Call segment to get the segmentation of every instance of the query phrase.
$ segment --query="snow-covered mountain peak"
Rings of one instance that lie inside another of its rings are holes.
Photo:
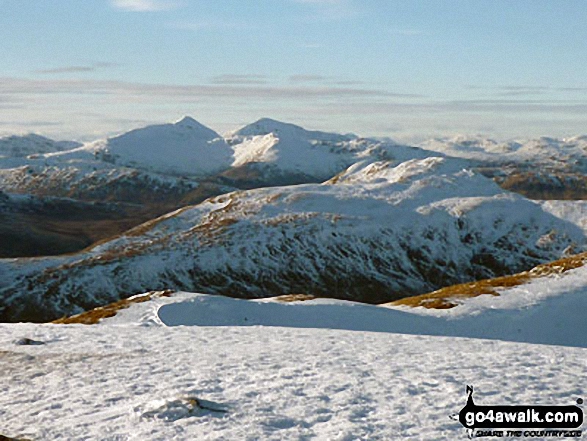
[[[270,133],[280,134],[289,133],[303,133],[307,131],[304,128],[296,125],[279,121],[269,118],[262,118],[252,123],[247,125],[232,133],[234,136],[253,136],[266,135]]]
[[[283,122],[268,118],[263,118],[253,123],[245,126],[238,130],[232,133],[232,137],[238,137],[245,138],[263,135],[272,134],[281,139],[299,139],[337,142],[351,140],[357,137],[353,135],[346,135],[317,131],[311,131],[297,125]]]
[[[133,130],[117,136],[87,144],[84,149],[93,153],[96,157],[105,161],[127,166],[163,173],[187,175],[209,175],[225,170],[231,165],[233,151],[219,134],[190,117],[185,117],[175,123],[153,125]]]
[[[155,141],[160,141],[169,139],[180,138],[191,141],[208,141],[221,137],[218,133],[202,124],[190,117],[187,116],[174,123],[170,123],[151,125],[141,128],[135,129],[109,139],[112,142],[143,141],[156,137]]]
[[[460,135],[452,138],[436,138],[423,142],[419,146],[427,150],[444,153],[451,156],[498,163],[540,163],[546,166],[554,166],[560,169],[569,168],[564,164],[569,161],[587,163],[585,156],[587,149],[587,136],[578,136],[562,139],[543,136],[538,138],[519,141],[507,141],[501,142],[481,137]]]
[[[302,133],[307,131],[299,126],[289,123],[282,122],[268,118],[262,118],[250,124],[249,124],[234,132],[234,135],[241,136],[252,136],[265,135],[271,133],[281,134],[286,133]]]
[[[234,150],[234,158],[233,167],[253,167],[256,174],[266,177],[281,178],[288,176],[302,180],[324,181],[341,172],[357,161],[366,159],[377,160],[391,159],[387,148],[382,146],[382,142],[372,139],[364,139],[351,135],[345,135],[316,131],[310,131],[296,125],[265,118],[239,129],[227,138]]]
[[[204,125],[199,122],[193,118],[189,116],[185,116],[173,124],[174,128],[179,129],[183,129],[187,130],[196,131],[195,135],[199,136],[205,139],[213,139],[221,137],[218,133]]]

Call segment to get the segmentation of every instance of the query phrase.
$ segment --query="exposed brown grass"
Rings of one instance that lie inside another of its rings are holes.
[[[164,291],[155,291],[125,299],[110,304],[103,307],[99,307],[70,317],[64,317],[51,322],[54,324],[83,324],[90,325],[99,323],[103,319],[115,316],[120,310],[128,308],[133,304],[146,302],[158,297],[170,297],[174,291],[170,290],[166,290]]]
[[[496,181],[502,188],[519,193],[530,199],[547,200],[583,200],[587,199],[587,177],[577,173],[551,172],[542,173],[528,172],[519,172],[511,174],[504,178],[496,178]]]
[[[404,298],[393,302],[387,303],[385,305],[418,307],[419,306],[432,309],[449,309],[457,306],[460,300],[486,294],[497,296],[499,295],[498,290],[509,288],[521,285],[535,279],[563,273],[570,270],[583,266],[587,263],[587,253],[581,253],[552,262],[539,265],[531,270],[512,275],[489,279],[446,287],[427,294]]]
[[[124,233],[125,236],[133,237],[137,237],[142,235],[151,230],[157,225],[165,220],[175,217],[179,215],[189,209],[193,208],[193,206],[185,206],[174,211],[161,216],[143,223],[129,230]]]
[[[257,214],[263,206],[268,205],[273,203],[283,196],[281,193],[271,194],[260,199],[258,204],[247,204],[247,202],[242,200],[244,192],[239,191],[223,195],[210,199],[211,202],[218,203],[227,203],[224,207],[209,212],[202,220],[199,224],[193,227],[181,236],[184,241],[195,235],[206,244],[223,243],[219,240],[224,232],[231,226],[250,216]]]
[[[280,302],[287,303],[301,301],[307,301],[317,299],[318,297],[308,294],[288,294],[290,295],[285,295],[279,296],[274,298],[275,300]]]

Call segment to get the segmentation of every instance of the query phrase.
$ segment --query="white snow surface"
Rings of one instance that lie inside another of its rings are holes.
[[[331,300],[283,304],[182,293],[137,304],[96,326],[68,325],[0,324],[0,413],[3,434],[39,440],[358,440],[387,440],[394,439],[443,440],[468,439],[464,428],[450,417],[466,404],[465,385],[474,384],[477,404],[511,404],[571,405],[586,394],[584,379],[587,372],[587,351],[585,341],[575,347],[504,342],[496,340],[417,335],[429,327],[441,335],[451,332],[453,319],[423,317],[407,312]],[[555,321],[522,320],[522,329],[556,328]],[[46,344],[23,346],[14,343],[25,337]],[[492,327],[485,333],[497,332],[502,318],[493,316]],[[568,303],[566,313],[581,305],[575,300]],[[462,319],[473,325],[479,319],[471,315]],[[582,328],[565,329],[586,335],[584,322]],[[514,339],[520,334],[512,328]]]
[[[573,223],[583,230],[587,235],[587,201],[583,200],[548,200],[539,202],[543,210],[550,213],[559,218]]]
[[[198,187],[198,181],[122,166],[99,160],[83,147],[63,152],[30,156],[26,158],[0,158],[0,187],[5,191],[17,193],[26,193],[44,196],[71,197],[83,200],[107,200],[118,197],[120,189],[123,193],[132,188],[138,191],[157,193],[169,193],[186,191]]]
[[[252,164],[266,167],[274,173],[301,175],[320,180],[325,180],[344,170],[355,162],[367,159],[371,161],[392,159],[400,162],[410,159],[422,159],[432,154],[417,148],[398,145],[373,139],[359,138],[354,135],[345,135],[315,131],[310,131],[295,125],[264,118],[226,136],[227,141],[234,147],[234,158],[233,167],[237,167]]]
[[[471,136],[459,135],[452,138],[437,138],[428,140],[417,145],[424,149],[442,153],[450,156],[482,161],[500,163],[509,163],[514,162],[519,164],[538,165],[585,173],[587,169],[587,136],[578,136],[561,139],[542,137],[535,139],[502,142],[478,136]]]
[[[115,137],[97,141],[87,144],[76,151],[67,153],[68,156],[78,154],[78,152],[89,152],[101,159],[136,168],[141,168],[156,172],[175,175],[206,176],[222,171],[230,167],[232,160],[233,151],[220,135],[189,117],[185,117],[176,123],[153,125],[131,131]]]
[[[552,345],[587,347],[587,323],[584,319],[584,312],[587,306],[587,267],[571,275],[567,275],[562,283],[553,283],[549,280],[541,280],[518,289],[512,289],[498,297],[487,295],[463,301],[461,305],[449,310],[440,310],[420,308],[376,306],[333,299],[319,299],[301,302],[283,303],[270,299],[250,301],[224,297],[181,293],[181,300],[159,301],[156,318],[147,318],[149,314],[140,316],[142,322],[160,322],[168,326],[264,326],[302,328],[320,328],[425,335],[469,337]]]
[[[80,146],[82,144],[72,141],[57,141],[35,134],[28,134],[26,135],[16,135],[0,137],[0,157],[25,157],[31,155],[48,153],[69,150]]]

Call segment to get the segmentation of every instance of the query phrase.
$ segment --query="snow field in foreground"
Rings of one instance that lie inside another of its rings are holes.
[[[474,384],[477,404],[574,404],[577,398],[586,396],[587,349],[446,337],[435,337],[337,330],[266,327],[175,327],[123,325],[2,325],[0,335],[0,418],[4,435],[28,437],[35,440],[74,439],[111,440],[308,440],[467,439],[461,424],[448,418],[466,405],[465,385]],[[187,398],[206,400],[213,406],[228,409],[227,413],[202,410],[189,413]],[[13,343],[23,336],[47,343],[39,346],[20,346]]]

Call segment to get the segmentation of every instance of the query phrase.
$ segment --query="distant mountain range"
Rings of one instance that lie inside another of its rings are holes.
[[[36,136],[1,138],[0,145],[10,145],[0,163],[0,256],[15,257],[81,252],[64,256],[33,259],[0,260],[0,319],[5,320],[46,320],[83,310],[141,292],[170,288],[247,298],[301,293],[378,303],[424,293],[452,284],[514,273],[583,249],[586,243],[583,229],[522,196],[503,190],[521,182],[519,193],[557,195],[556,184],[576,198],[583,195],[575,184],[587,172],[587,137],[558,140],[548,138],[520,143],[500,143],[490,140],[461,137],[449,140],[432,140],[415,147],[396,144],[391,141],[306,130],[292,124],[263,119],[223,136],[187,117],[175,123],[150,126],[84,145],[39,141],[45,150],[25,155]]]
[[[167,187],[188,180],[193,190],[197,181],[215,182],[241,189],[325,181],[358,161],[394,160],[398,162],[432,156],[448,156],[467,160],[469,166],[493,178],[504,187],[538,199],[583,198],[584,178],[587,173],[587,135],[564,139],[542,138],[525,141],[500,142],[490,139],[463,136],[429,140],[414,146],[399,145],[391,141],[307,130],[298,126],[265,118],[223,136],[187,116],[175,123],[147,126],[113,137],[84,144],[67,141],[56,142],[38,135],[0,137],[0,184],[5,192],[47,194],[86,200],[100,200],[104,195],[98,187],[120,180],[128,187],[128,181],[137,180],[137,188],[147,187],[148,180],[158,181],[155,186]],[[108,198],[124,200],[123,196],[108,188]],[[127,199],[136,200],[132,191]]]
[[[586,243],[584,233],[576,226],[544,211],[541,206],[514,194],[503,191],[488,178],[464,168],[463,160],[431,157],[407,161],[395,166],[389,162],[359,163],[325,183],[278,187],[232,192],[173,212],[132,229],[118,237],[75,255],[31,260],[0,261],[0,277],[5,285],[0,290],[0,317],[4,320],[48,320],[110,302],[138,292],[170,288],[248,298],[301,293],[378,303],[425,292],[456,283],[514,273],[557,258],[573,247],[579,249]]]
[[[494,179],[504,188],[524,195],[533,199],[587,199],[587,136],[579,136],[562,139],[557,139],[546,137],[524,141],[499,142],[494,140],[475,137],[459,136],[452,138],[430,140],[420,144],[420,147],[454,157],[464,158],[472,161],[477,170]]]

